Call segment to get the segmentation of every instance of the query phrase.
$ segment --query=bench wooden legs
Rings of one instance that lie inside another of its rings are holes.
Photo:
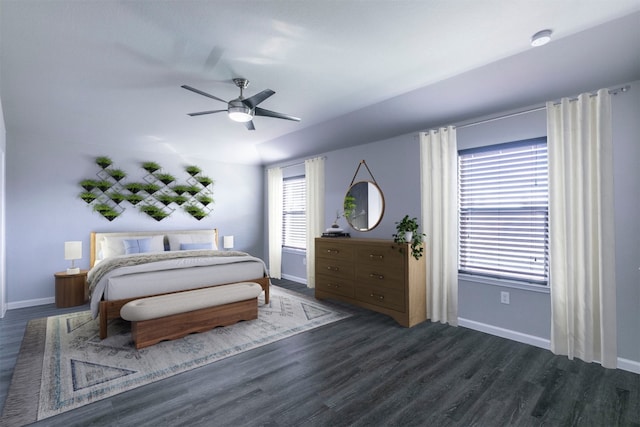
[[[181,338],[191,333],[206,331],[219,326],[227,326],[243,320],[252,320],[258,317],[257,297],[249,300],[241,301],[173,315],[154,319],[132,322],[132,337],[136,348],[140,349],[157,343],[161,341]]]

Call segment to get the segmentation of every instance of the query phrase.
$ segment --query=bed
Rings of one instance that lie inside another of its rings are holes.
[[[269,279],[267,270],[263,261],[244,252],[234,251],[218,251],[218,229],[197,230],[90,233],[90,269],[88,279],[92,315],[100,318],[100,339],[106,338],[108,321],[120,317],[120,310],[127,302],[144,297],[166,294],[245,281],[257,282],[264,289],[266,304],[269,300]]]

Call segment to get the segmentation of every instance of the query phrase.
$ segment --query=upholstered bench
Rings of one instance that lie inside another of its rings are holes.
[[[122,307],[120,314],[122,318],[131,322],[132,338],[137,349],[149,346],[164,340],[168,340],[180,338],[195,332],[202,332],[220,326],[227,326],[242,320],[252,320],[257,318],[258,307],[257,298],[262,293],[262,288],[259,284],[251,282],[243,282],[137,299],[129,302]]]

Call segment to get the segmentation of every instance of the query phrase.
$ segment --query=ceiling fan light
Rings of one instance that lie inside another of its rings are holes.
[[[547,44],[549,41],[550,43],[552,31],[548,29],[537,32],[533,35],[531,39],[531,46],[536,47],[538,47]]]
[[[247,122],[252,120],[253,116],[249,107],[245,106],[229,106],[228,111],[228,115],[231,120],[238,122]]]

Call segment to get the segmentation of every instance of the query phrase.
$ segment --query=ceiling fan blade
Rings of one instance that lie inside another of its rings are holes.
[[[255,125],[254,127],[253,121],[247,121],[249,122],[245,122],[245,125],[248,130],[255,130]]]
[[[185,89],[189,90],[193,92],[219,101],[224,103],[228,102],[217,97],[189,86],[187,85],[182,85],[181,87]]]
[[[203,115],[216,113],[223,112],[227,112],[227,110],[208,110],[210,111],[205,111],[193,113],[188,113],[189,116],[198,116]]]
[[[300,121],[301,119],[296,117],[264,109],[257,107],[256,107],[254,111],[254,115],[257,116],[262,116],[289,120],[296,121]]]
[[[252,109],[262,102],[275,93],[272,89],[266,89],[261,92],[257,94],[245,99],[242,101],[244,104]]]

